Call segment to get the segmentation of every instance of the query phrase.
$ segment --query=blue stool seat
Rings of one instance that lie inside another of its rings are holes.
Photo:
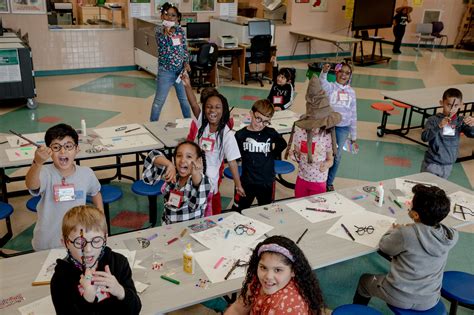
[[[274,170],[276,175],[292,173],[295,169],[295,166],[291,163],[286,161],[280,160],[275,160]],[[226,167],[223,173],[226,178],[233,179],[233,177],[229,167]],[[238,166],[239,174],[240,175],[242,174],[242,170],[241,166]]]
[[[110,211],[109,204],[118,200],[123,197],[123,193],[122,191],[119,187],[111,185],[102,185],[101,188],[100,192],[101,194],[104,207],[104,213],[106,218],[108,234],[109,236],[112,235],[111,230],[110,215]],[[91,202],[92,204],[92,197],[88,195],[86,198],[86,202],[90,204]]]
[[[36,213],[37,211],[37,205],[41,198],[40,196],[33,196],[27,201],[26,205],[27,209],[31,211]]]
[[[455,271],[444,271],[442,286],[441,290],[441,294],[444,298],[448,299],[451,303],[450,314],[456,314],[458,304],[471,309],[474,309],[474,275],[465,272]]]
[[[435,306],[430,309],[423,311],[419,311],[407,309],[403,309],[392,306],[387,304],[390,309],[392,310],[395,315],[446,315],[447,313],[446,309],[444,305],[441,300],[435,305]]]
[[[332,315],[382,315],[382,313],[368,306],[352,304],[346,304],[348,305],[343,305],[338,307],[332,311]]]
[[[0,247],[2,247],[12,238],[13,234],[10,218],[13,212],[13,208],[10,204],[3,202],[0,201],[0,220],[5,220],[6,222],[7,228],[7,232],[0,240]]]
[[[164,181],[160,180],[153,185],[149,185],[140,180],[133,182],[131,189],[134,193],[140,195],[148,197],[149,203],[149,221],[151,224],[151,226],[155,226],[157,221],[157,214],[158,210],[157,205],[157,198],[161,193],[161,189]]]

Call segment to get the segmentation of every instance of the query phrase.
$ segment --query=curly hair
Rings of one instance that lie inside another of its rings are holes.
[[[202,101],[202,122],[201,126],[198,131],[197,139],[200,139],[203,135],[205,129],[209,122],[205,114],[205,109],[207,101],[212,97],[216,97],[219,98],[222,104],[222,116],[220,120],[216,131],[218,135],[217,138],[216,144],[220,149],[220,155],[223,150],[223,140],[225,127],[228,123],[230,118],[230,114],[229,105],[227,99],[221,94],[212,92],[207,95]]]
[[[299,247],[291,240],[283,236],[271,236],[258,244],[252,253],[246,275],[240,295],[246,306],[252,305],[254,298],[251,292],[257,292],[260,285],[257,276],[258,265],[260,260],[258,253],[260,246],[267,244],[276,244],[287,249],[291,253],[294,258],[294,262],[292,262],[286,257],[278,253],[282,258],[285,265],[290,266],[295,275],[294,280],[299,292],[307,304],[310,310],[310,315],[319,315],[323,314],[322,310],[324,306],[322,294],[316,275],[312,270],[306,257]]]
[[[176,147],[173,153],[174,162],[175,160],[176,162],[176,158],[179,147],[186,144],[190,145],[194,148],[196,152],[197,158],[201,158],[203,163],[203,172],[205,175],[207,165],[205,153],[199,146],[198,144],[192,141],[181,141]]]
[[[417,184],[411,189],[414,194],[412,201],[412,210],[417,212],[420,218],[421,223],[430,226],[434,226],[438,224],[450,213],[450,201],[445,192],[445,191],[435,186],[426,186],[422,184]]]

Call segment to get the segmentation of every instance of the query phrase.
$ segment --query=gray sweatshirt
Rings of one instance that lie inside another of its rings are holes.
[[[383,287],[389,295],[402,302],[419,303],[428,303],[431,301],[434,306],[439,299],[443,273],[448,256],[449,251],[456,243],[458,239],[458,235],[457,231],[442,224],[435,227],[425,225],[421,223],[414,224],[389,230],[381,239],[379,245],[380,250],[393,257],[390,270],[383,283]]]
[[[445,116],[441,112],[428,118],[424,129],[421,136],[422,141],[428,142],[428,148],[424,158],[425,162],[441,165],[449,165],[454,164],[457,158],[460,138],[460,132],[462,132],[468,137],[474,137],[474,127],[470,127],[463,122],[464,116],[457,116],[451,123],[455,128],[455,135],[443,135],[443,128],[439,128],[439,124]]]

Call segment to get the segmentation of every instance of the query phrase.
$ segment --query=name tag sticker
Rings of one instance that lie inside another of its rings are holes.
[[[58,202],[71,201],[75,200],[75,192],[74,185],[72,184],[63,184],[59,185],[55,185],[53,186],[54,192],[54,198],[55,202]]]

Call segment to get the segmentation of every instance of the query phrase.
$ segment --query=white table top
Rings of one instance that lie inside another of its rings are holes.
[[[0,37],[0,43],[22,43],[22,40],[20,38],[14,37]]]
[[[440,107],[439,101],[440,101],[445,90],[449,88],[458,88],[463,94],[463,103],[474,103],[474,84],[461,84],[459,85],[443,86],[427,88],[398,91],[392,91],[382,90],[380,92],[384,97],[417,107],[423,109],[431,109]]]
[[[363,41],[359,38],[348,37],[341,35],[329,33],[320,32],[316,32],[311,30],[312,31],[290,31],[291,34],[294,34],[300,36],[308,37],[314,39],[335,43],[341,44],[342,43],[355,43]]]

